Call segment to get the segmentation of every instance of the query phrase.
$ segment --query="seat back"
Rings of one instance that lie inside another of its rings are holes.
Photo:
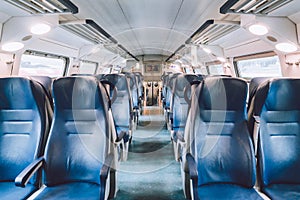
[[[17,175],[35,159],[43,155],[49,129],[51,119],[48,118],[46,102],[46,95],[41,85],[27,78],[17,77],[12,77],[8,78],[0,78],[0,154],[1,152],[0,161],[0,181],[14,181]]]
[[[224,183],[235,184],[247,187],[253,187],[255,180],[255,160],[253,148],[246,124],[246,109],[247,83],[240,79],[225,77],[211,77],[204,80],[197,88],[195,94],[199,94],[195,101],[198,108],[191,108],[194,121],[194,125],[192,130],[194,142],[192,148],[192,154],[197,162],[198,174],[198,184],[203,185],[213,183]]]
[[[183,129],[185,125],[187,117],[189,105],[189,102],[186,101],[185,94],[184,95],[185,91],[186,88],[190,88],[191,83],[194,81],[198,80],[198,76],[190,74],[187,74],[183,75],[178,75],[175,81],[174,87],[173,90],[173,98],[171,102],[171,109],[172,117],[171,115],[172,121],[172,126],[174,130],[181,129]]]
[[[128,82],[126,76],[123,74],[108,74],[103,77],[103,78],[107,80],[113,84],[117,89],[117,96],[111,107],[112,109],[114,119],[116,128],[118,133],[122,131],[128,132],[131,127],[131,109],[132,111],[130,100],[130,95]]]
[[[103,86],[99,84],[95,77],[66,77],[57,79],[53,82],[54,116],[48,142],[46,147],[45,158],[45,184],[48,186],[71,182],[82,182],[99,183],[100,179],[99,174],[105,158],[107,156],[110,138],[109,132],[108,113],[108,100]]]
[[[51,108],[53,111],[54,104],[53,106],[52,92],[51,88],[52,84],[53,81],[51,77],[47,76],[30,76],[30,80],[31,79],[38,82],[39,83],[43,86],[45,90],[48,97],[48,99],[50,103]]]
[[[255,96],[255,115],[260,116],[260,128],[258,148],[258,158],[263,187],[273,184],[285,183],[290,184],[300,184],[300,178],[299,170],[300,166],[300,155],[299,151],[300,141],[299,127],[300,121],[300,90],[300,79],[274,79],[264,83],[258,90]]]
[[[131,73],[125,73],[125,74],[129,81],[129,87],[131,94],[132,101],[133,107],[134,108],[139,108],[138,101],[139,103],[138,98],[138,86],[137,84],[135,75]]]

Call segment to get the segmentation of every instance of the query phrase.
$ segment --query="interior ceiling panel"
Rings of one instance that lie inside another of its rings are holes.
[[[72,0],[80,8],[79,12],[76,16],[79,18],[91,18],[110,34],[130,52],[136,56],[151,54],[159,54],[169,56],[181,45],[185,42],[188,38],[211,13],[218,13],[214,6],[220,6],[225,1],[221,0],[211,2],[211,0],[202,0],[200,3],[199,0],[113,0],[87,0],[83,1],[79,0]],[[214,11],[209,13],[207,6],[210,6]],[[204,15],[204,20],[202,15]]]

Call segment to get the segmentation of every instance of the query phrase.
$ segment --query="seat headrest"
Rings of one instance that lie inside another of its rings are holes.
[[[0,108],[3,109],[27,109],[32,108],[35,103],[34,97],[31,88],[34,87],[34,82],[27,78],[23,77],[10,77],[6,78],[0,78],[0,90],[2,91],[0,97]]]
[[[212,110],[218,110],[245,111],[246,100],[247,94],[247,83],[243,80],[237,78],[223,77],[209,77],[204,80],[201,85],[202,86],[202,90],[200,94],[199,100],[199,104],[201,108]]]
[[[300,97],[300,90],[299,92],[300,84],[300,79],[295,79],[284,78],[280,79],[275,79],[269,80],[263,83],[257,90],[255,97],[255,103],[254,114],[259,116],[263,108],[270,111],[283,111],[296,110],[300,110],[300,105],[299,101]]]
[[[58,109],[93,109],[98,108],[101,104],[101,98],[98,97],[104,94],[99,94],[100,92],[99,87],[102,87],[98,83],[97,79],[93,77],[66,77],[57,79],[53,83],[53,90],[55,107]],[[89,98],[94,97],[96,98]]]
[[[127,80],[125,75],[123,74],[108,74],[103,77],[103,78],[107,80],[113,84],[114,85],[115,85],[118,91],[123,91],[127,90]]]

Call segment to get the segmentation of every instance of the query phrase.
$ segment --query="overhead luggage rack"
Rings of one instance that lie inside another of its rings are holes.
[[[4,0],[7,2],[26,11],[32,14],[48,14],[59,13],[71,13],[75,14],[78,13],[78,7],[70,1],[68,0]]]
[[[97,24],[97,23],[90,19],[83,19],[85,20],[67,21],[60,21],[60,26],[80,37],[85,39],[95,44],[102,44],[106,46],[106,48],[114,52],[120,53],[121,52],[125,52],[122,54],[127,54],[132,57],[136,60],[139,61],[136,57],[129,52],[126,48],[119,44],[118,45],[118,41],[114,38]]]
[[[236,30],[240,27],[240,22],[238,21],[227,21],[211,20],[207,20],[197,31],[193,33],[193,35],[186,41],[187,45],[188,43],[199,44],[209,44],[218,39]]]
[[[104,30],[97,24],[92,20],[88,19],[83,19],[85,20],[67,21],[60,21],[60,25],[67,30],[91,42],[97,44],[101,43],[102,44],[108,43],[112,43],[116,44],[117,42],[113,37]]]
[[[228,13],[247,14],[259,14],[266,15],[275,10],[293,1],[294,0],[229,0],[225,2],[220,9],[220,13],[224,14]]]

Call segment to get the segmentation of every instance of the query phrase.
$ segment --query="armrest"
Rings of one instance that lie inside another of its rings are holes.
[[[112,165],[114,157],[113,154],[109,154],[105,159],[105,161],[101,169],[100,174],[100,180],[102,181],[106,181],[106,180],[108,177],[108,175],[110,171],[110,169]]]
[[[125,142],[126,139],[125,138],[127,134],[125,131],[121,131],[118,135],[117,133],[117,137],[115,142],[117,143],[122,141],[120,140],[124,139]]]
[[[181,145],[185,145],[186,141],[185,143],[184,134],[183,136],[184,132],[180,131],[179,130],[176,134],[177,140]]]
[[[33,176],[35,172],[41,168],[44,162],[44,158],[42,157],[37,159],[23,170],[15,179],[15,185],[19,187],[25,187],[28,182],[32,176]]]
[[[198,179],[198,173],[196,163],[194,158],[189,152],[186,156],[186,159],[187,161],[189,174],[192,180],[195,181],[193,180]]]

